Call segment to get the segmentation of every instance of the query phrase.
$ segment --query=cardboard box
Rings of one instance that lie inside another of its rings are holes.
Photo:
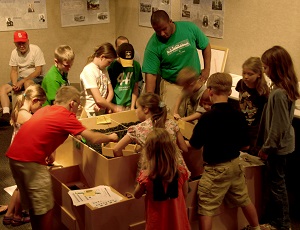
[[[131,226],[144,221],[144,196],[140,199],[128,198],[124,196],[112,187],[111,186],[112,191],[122,197],[122,200],[114,204],[99,208],[94,208],[89,204],[78,206],[74,206],[68,192],[74,187],[85,188],[94,187],[89,185],[85,176],[90,176],[83,173],[78,165],[52,170],[50,172],[52,176],[53,190],[55,201],[55,217],[59,220],[57,224],[58,226],[62,225],[70,229],[84,229],[88,230],[109,229],[115,229],[126,230]],[[139,230],[143,228],[135,228]]]
[[[133,192],[136,184],[137,167],[139,160],[139,154],[131,154],[132,146],[128,146],[128,155],[121,157],[113,158],[109,158],[97,152],[93,149],[70,136],[56,151],[56,162],[66,167],[69,172],[64,172],[63,169],[55,169],[65,174],[58,180],[56,175],[54,175],[55,200],[64,214],[65,215],[69,214],[76,219],[76,226],[80,229],[144,229],[145,225],[144,212],[144,199],[128,199],[99,210],[94,210],[88,205],[74,207],[71,202],[71,198],[65,195],[69,189],[70,183],[74,186],[85,184],[88,186],[93,187],[100,185],[106,185],[110,186],[123,195]],[[199,178],[189,183],[191,190],[187,198],[186,205],[192,229],[198,229],[197,210],[197,188],[198,182],[203,170],[202,150],[196,150],[183,155],[187,165],[192,174],[192,178]],[[219,213],[214,217],[213,230],[232,229],[240,229],[248,224],[244,217],[240,208],[230,209],[222,205]],[[81,123],[90,129],[106,129],[119,126],[123,131],[128,129],[125,123],[138,122],[134,111],[127,111],[119,113],[106,115],[105,121],[110,120],[110,123],[104,124],[97,124],[97,117],[82,119]],[[261,198],[261,166],[253,166],[246,169],[246,179],[250,197],[255,205],[260,216]],[[182,135],[187,139],[191,137],[194,125],[184,122],[178,122]],[[109,143],[104,151],[106,155],[111,155],[114,143]],[[67,180],[66,174],[75,174],[78,179]],[[71,216],[68,222],[65,221],[64,225],[74,226]]]
[[[113,150],[113,149],[117,143],[112,142],[108,142],[110,143],[103,145],[102,150],[102,154],[107,157],[114,157]],[[125,149],[122,150],[123,154],[123,156],[128,156],[134,154],[139,154],[136,151],[136,145],[130,144],[126,146]]]

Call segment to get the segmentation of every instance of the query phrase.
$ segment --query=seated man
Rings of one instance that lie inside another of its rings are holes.
[[[12,51],[11,56],[9,63],[11,67],[11,72],[10,74],[11,82],[5,84],[0,87],[0,95],[1,103],[3,110],[2,118],[2,122],[9,124],[10,116],[10,108],[9,110],[10,101],[8,95],[11,91],[18,92],[22,91],[30,85],[34,83],[40,84],[43,79],[43,71],[42,67],[45,65],[45,61],[43,53],[39,47],[35,45],[29,43],[28,36],[25,31],[16,31],[14,34],[14,41],[16,48]]]

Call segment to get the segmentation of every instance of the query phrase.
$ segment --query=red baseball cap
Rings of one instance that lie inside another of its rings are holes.
[[[27,42],[28,40],[28,36],[26,32],[21,30],[17,31],[15,31],[14,36],[14,42]]]

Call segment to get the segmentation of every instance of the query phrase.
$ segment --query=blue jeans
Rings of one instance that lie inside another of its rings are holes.
[[[287,155],[280,155],[272,154],[268,156],[267,165],[267,171],[269,186],[270,191],[269,204],[267,208],[267,214],[269,217],[269,223],[274,226],[279,230],[288,230],[291,225],[289,214],[289,203],[286,185],[285,178]]]

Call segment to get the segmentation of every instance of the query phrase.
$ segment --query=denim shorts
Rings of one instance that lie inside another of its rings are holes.
[[[44,77],[43,76],[39,76],[31,80],[35,83],[38,84],[40,84],[41,86]],[[22,77],[20,77],[16,80],[19,81],[23,79],[25,78]],[[12,86],[12,82],[11,81],[7,83],[10,84],[8,85]],[[24,90],[24,86],[23,89],[21,90]]]
[[[205,165],[203,175],[199,181],[198,188],[198,214],[203,215],[209,216],[213,216],[218,208],[219,208],[223,201],[230,207],[242,207],[252,203],[249,197],[245,179],[244,166],[240,162],[239,157],[234,159],[227,162],[217,164],[209,165]]]

